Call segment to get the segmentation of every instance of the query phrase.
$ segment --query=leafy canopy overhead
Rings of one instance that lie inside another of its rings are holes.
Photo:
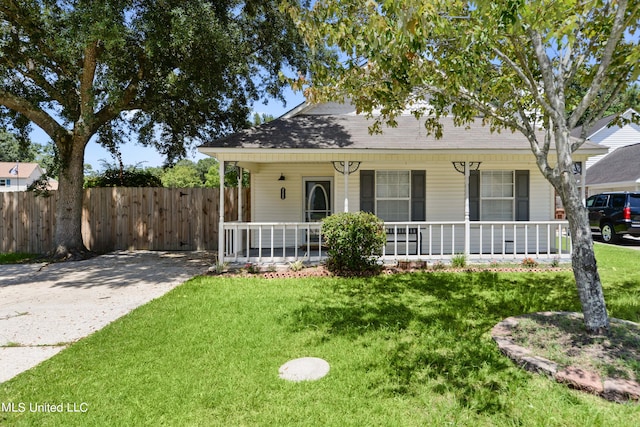
[[[155,146],[171,160],[184,155],[184,144],[194,140],[213,138],[246,125],[250,104],[268,96],[282,99],[282,83],[277,72],[283,67],[304,70],[304,47],[290,20],[279,12],[275,1],[239,0],[193,1],[165,0],[45,0],[31,1],[3,0],[0,9],[0,113],[4,125],[24,134],[31,122],[42,128],[64,152],[63,138],[71,132],[90,136],[97,133],[102,144],[113,147],[131,137],[131,132],[138,132],[141,143]]]
[[[482,114],[494,128],[511,128],[534,138],[533,128],[548,123],[547,119],[564,122],[569,130],[579,123],[592,124],[639,75],[638,23],[640,18],[638,3],[631,1],[571,0],[527,2],[523,0],[494,1],[424,0],[384,1],[319,0],[311,10],[290,9],[312,46],[335,46],[340,54],[314,66],[310,88],[306,92],[310,100],[339,99],[345,95],[350,96],[360,111],[370,113],[378,108],[393,123],[393,117],[412,103],[417,114],[434,115],[427,125],[436,133],[441,132],[436,118],[443,114],[454,114],[460,124]],[[295,83],[300,88],[309,82],[302,79]]]

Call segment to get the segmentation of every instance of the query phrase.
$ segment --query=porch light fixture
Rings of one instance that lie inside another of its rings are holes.
[[[359,161],[349,161],[348,164],[348,173],[349,175],[355,172],[359,169],[361,162]],[[332,164],[335,170],[340,173],[344,174],[345,168],[345,162],[343,161],[333,161]]]
[[[472,171],[476,171],[479,169],[480,165],[483,162],[472,162],[454,161],[452,163],[456,171],[462,174],[466,173],[465,172],[465,164],[466,162],[469,166],[469,170]]]
[[[280,178],[279,176],[278,181],[285,181],[285,177],[281,172]]]

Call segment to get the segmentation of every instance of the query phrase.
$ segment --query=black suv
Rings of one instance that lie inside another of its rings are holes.
[[[589,212],[589,220],[592,231],[599,231],[604,242],[611,243],[616,243],[622,235],[627,234],[640,236],[640,193],[632,192],[609,192],[594,195],[588,198],[586,202],[586,206]]]

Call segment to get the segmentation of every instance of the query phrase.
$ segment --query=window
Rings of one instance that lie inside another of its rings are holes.
[[[11,185],[11,180],[9,179],[0,179],[0,187],[7,186],[7,187]]]
[[[360,210],[373,213],[384,221],[426,221],[426,170],[360,170]]]
[[[475,221],[481,220],[494,221],[528,221],[530,217],[530,189],[529,170],[517,170],[513,171],[471,171],[469,178],[469,198],[470,220]]]
[[[410,171],[376,171],[376,215],[385,221],[410,221]]]
[[[482,171],[480,178],[480,207],[481,211],[480,216],[481,220],[488,221],[498,221],[503,220],[512,221],[514,218],[514,171]]]

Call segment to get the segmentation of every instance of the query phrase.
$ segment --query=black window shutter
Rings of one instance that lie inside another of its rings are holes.
[[[515,170],[515,202],[516,204],[515,221],[529,221],[529,170]]]
[[[422,170],[413,170],[411,173],[411,221],[426,221],[426,171]]]
[[[475,170],[470,172],[469,179],[469,213],[471,221],[480,221],[480,175],[479,171]]]
[[[375,171],[371,170],[360,170],[360,210],[365,212],[374,213],[375,215]]]

